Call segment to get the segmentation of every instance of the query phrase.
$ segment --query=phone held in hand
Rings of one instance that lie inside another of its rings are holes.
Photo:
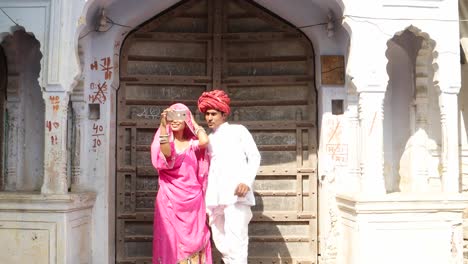
[[[187,112],[184,110],[175,110],[167,112],[167,116],[166,117],[168,121],[185,121],[187,117]]]

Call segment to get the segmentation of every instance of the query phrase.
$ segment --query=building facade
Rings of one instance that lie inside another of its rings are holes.
[[[150,163],[149,148],[161,111],[174,102],[186,103],[202,124],[204,118],[196,109],[197,98],[204,90],[223,89],[231,96],[233,110],[229,122],[245,124],[254,136],[262,155],[262,163],[255,182],[256,205],[250,228],[250,263],[463,263],[463,213],[467,205],[466,186],[468,146],[465,104],[468,100],[464,45],[467,20],[465,3],[446,0],[381,0],[377,1],[305,0],[298,1],[264,0],[163,0],[159,1],[93,0],[41,0],[13,1],[5,0],[0,3],[0,91],[2,95],[2,174],[0,180],[0,245],[0,263],[150,263],[154,198],[157,192],[157,174]]]

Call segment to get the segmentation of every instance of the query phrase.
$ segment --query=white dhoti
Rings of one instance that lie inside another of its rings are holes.
[[[232,205],[215,207],[210,209],[210,225],[212,233],[212,237],[216,247],[223,257],[224,264],[247,264],[248,252],[248,225],[252,217],[251,206],[237,203]]]

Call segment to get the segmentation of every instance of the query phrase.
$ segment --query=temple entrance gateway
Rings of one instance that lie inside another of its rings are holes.
[[[174,102],[180,102],[188,105],[202,125],[203,117],[196,109],[197,100],[203,91],[214,89],[223,89],[231,96],[232,104],[231,123],[242,123],[251,131],[262,155],[262,163],[255,183],[256,205],[253,209],[254,216],[250,225],[249,263],[317,263],[317,190],[316,169],[317,165],[316,94],[314,75],[314,53],[310,41],[297,29],[249,1],[223,0],[193,0],[183,2],[149,21],[130,34],[123,44],[120,61],[120,84],[117,106],[116,255],[116,263],[150,263],[152,253],[152,232],[154,201],[157,191],[157,175],[150,161],[150,145],[155,131],[158,126],[161,111]],[[215,256],[215,262],[220,263],[219,256]]]

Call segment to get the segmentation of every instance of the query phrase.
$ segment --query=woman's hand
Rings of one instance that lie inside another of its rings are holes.
[[[167,113],[172,110],[169,108],[165,109],[161,114],[160,119],[160,127],[164,127],[165,128],[167,124]]]
[[[206,132],[202,126],[198,125],[198,124],[195,120],[194,115],[189,115],[191,116],[191,120],[195,130],[194,131],[195,134],[199,141],[199,147],[202,149],[206,148],[208,146],[209,140],[208,136]]]

